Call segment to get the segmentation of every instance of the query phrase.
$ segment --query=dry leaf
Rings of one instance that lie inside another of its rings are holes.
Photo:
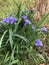
[[[45,64],[41,64],[39,65],[43,65]]]

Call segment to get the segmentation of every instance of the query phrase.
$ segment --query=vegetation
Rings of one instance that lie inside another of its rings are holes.
[[[27,7],[24,6],[26,5],[22,6],[23,2],[22,1],[22,5],[19,1],[19,5],[18,3],[17,5],[18,1],[17,2],[16,4],[15,0],[14,1],[10,0],[12,1],[12,5],[10,4],[12,6],[7,7],[5,6],[3,6],[7,9],[5,10],[3,7],[3,11],[1,10],[0,9],[1,15],[3,14],[2,18],[1,16],[0,19],[1,19],[0,22],[0,65],[38,65],[42,63],[47,64],[49,61],[49,47],[48,49],[49,43],[49,27],[48,29],[46,25],[43,25],[43,22],[44,24],[46,20],[48,24],[49,23],[48,20],[49,22],[48,15],[49,17],[49,13],[45,14],[39,21],[34,20],[34,12],[32,8],[31,9]],[[5,12],[6,14],[6,16],[4,16]],[[8,2],[7,0],[4,1]],[[28,0],[27,2],[30,3]],[[10,7],[10,11],[9,8],[9,7]],[[26,1],[24,2],[26,3]]]

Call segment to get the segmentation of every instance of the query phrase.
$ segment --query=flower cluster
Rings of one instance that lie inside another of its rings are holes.
[[[29,22],[28,17],[27,15],[23,15],[22,17],[24,20],[24,24],[25,26],[29,24],[30,24],[30,20]],[[32,27],[33,31],[35,28],[35,26],[33,24]]]
[[[9,24],[13,24],[16,20],[16,18],[11,16],[9,17],[4,17],[2,20],[2,22],[5,22]],[[24,24],[25,26],[29,24],[30,24],[30,22],[27,15],[23,15],[22,17],[24,20]],[[43,45],[40,39],[37,39],[35,42],[35,46],[43,46]],[[46,27],[42,27],[40,30],[43,32],[46,32],[47,30],[47,28]],[[33,24],[32,26],[32,30],[34,30],[36,28]]]
[[[22,17],[24,20],[24,25],[26,25],[30,24],[30,20],[29,22],[28,17],[27,15],[23,15]]]
[[[2,22],[5,22],[9,24],[13,24],[16,20],[16,18],[11,16],[8,18],[9,17],[4,17],[2,20]]]
[[[30,20],[29,22],[28,17],[27,15],[23,15],[22,17],[24,20],[24,24],[25,26],[29,24],[30,24]],[[42,41],[39,39],[38,38],[35,42],[35,46],[43,46]],[[46,27],[42,27],[40,30],[43,32],[46,32],[47,30],[47,28]],[[34,24],[33,26],[32,24],[32,30],[36,29],[35,28]]]

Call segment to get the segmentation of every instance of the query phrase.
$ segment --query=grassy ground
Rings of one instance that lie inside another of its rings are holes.
[[[11,11],[15,6],[14,2],[12,1],[14,0],[0,0],[0,19],[4,17],[6,14],[7,16],[7,12],[8,14],[10,10]],[[25,6],[26,8],[26,5],[28,9],[29,8],[33,6],[34,2],[34,0],[33,1],[31,0],[27,1],[29,0],[22,0],[24,1],[20,0],[15,0],[18,4],[21,3],[23,7]]]
[[[8,0],[0,0],[0,4],[1,2],[0,7],[0,19],[6,15],[7,15],[7,14],[12,8],[12,4],[10,3],[13,3]],[[11,1],[12,1],[13,0],[11,0]]]

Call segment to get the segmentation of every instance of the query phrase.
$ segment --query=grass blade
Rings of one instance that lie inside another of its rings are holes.
[[[27,43],[28,43],[28,40],[23,36],[16,34],[13,35],[22,39]]]
[[[7,29],[3,34],[0,40],[0,47],[1,49],[2,42],[4,37],[7,32]]]
[[[13,33],[11,27],[9,30],[9,39],[11,47],[12,49],[13,47]]]
[[[44,22],[47,17],[48,17],[49,13],[48,13],[46,14],[45,14],[43,18],[37,23],[37,27],[41,27],[39,26]]]

